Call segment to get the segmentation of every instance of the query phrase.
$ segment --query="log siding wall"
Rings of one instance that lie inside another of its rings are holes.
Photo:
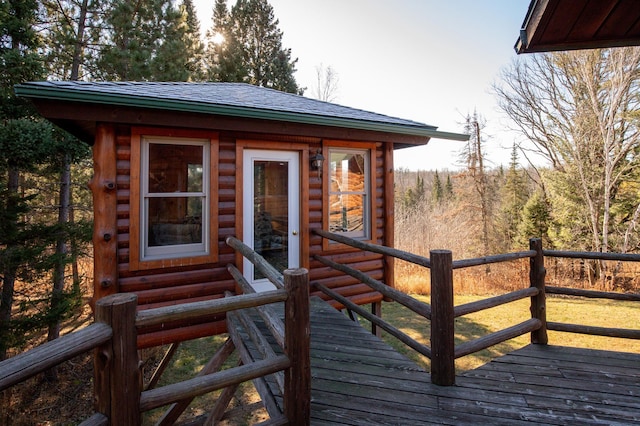
[[[129,265],[130,251],[138,248],[130,247],[130,224],[135,218],[130,217],[131,127],[121,126],[116,128],[117,210],[117,292],[134,292],[138,297],[138,309],[142,310],[167,305],[219,298],[228,290],[235,291],[235,284],[226,268],[226,264],[238,262],[236,253],[223,242],[229,236],[237,236],[241,234],[237,220],[236,167],[236,141],[249,136],[226,132],[218,132],[218,166],[211,169],[217,171],[218,192],[218,218],[211,218],[211,226],[218,226],[218,259],[216,263],[142,270],[132,270]],[[314,234],[313,229],[322,229],[323,213],[322,179],[326,176],[318,177],[317,171],[308,171],[308,175],[302,179],[301,189],[308,184],[308,206],[301,206],[308,213],[301,216],[308,217],[309,242],[302,265],[309,264],[310,280],[322,283],[359,304],[377,302],[382,299],[381,295],[350,277],[345,277],[311,259],[314,254],[319,254],[362,271],[380,281],[393,274],[386,272],[383,256],[347,248],[324,251],[322,238]],[[225,323],[222,317],[214,316],[189,322],[169,324],[138,330],[138,346],[147,347],[200,336],[225,332]],[[375,183],[372,225],[372,241],[377,244],[386,244],[389,238],[385,237],[386,221],[385,212],[394,207],[386,206],[385,169],[392,169],[392,165],[385,164],[388,157],[382,143],[377,143],[371,157],[375,165],[375,175],[371,179]],[[282,141],[308,144],[310,153],[322,148],[320,139],[250,135],[251,139],[264,141],[265,145],[272,141]],[[311,294],[326,298],[322,293]],[[334,306],[341,308],[335,301]]]

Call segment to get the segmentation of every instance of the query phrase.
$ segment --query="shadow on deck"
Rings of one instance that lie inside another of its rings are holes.
[[[531,345],[499,358],[479,368],[457,376],[455,386],[445,387],[432,384],[430,375],[407,358],[327,304],[314,297],[311,304],[311,356],[312,376],[311,425],[364,425],[487,424],[621,424],[640,423],[640,355],[543,345]],[[282,396],[276,395],[277,403],[282,406]]]

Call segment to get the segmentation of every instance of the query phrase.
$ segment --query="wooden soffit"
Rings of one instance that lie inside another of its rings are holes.
[[[530,5],[518,39],[514,47],[517,53],[526,53],[567,50],[614,47],[634,45],[640,45],[640,1],[636,0],[532,0]]]

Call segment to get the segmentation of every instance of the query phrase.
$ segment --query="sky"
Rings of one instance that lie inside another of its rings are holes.
[[[508,165],[512,146],[518,135],[508,131],[508,119],[498,110],[495,96],[491,92],[491,85],[499,81],[501,69],[509,66],[516,56],[513,48],[529,4],[529,0],[269,0],[283,35],[283,47],[292,49],[292,58],[298,58],[295,76],[299,86],[306,87],[305,96],[311,96],[317,84],[317,66],[332,67],[339,79],[335,103],[437,126],[440,131],[463,133],[464,118],[475,111],[485,119],[485,156],[490,166]],[[461,167],[458,154],[463,146],[462,142],[432,139],[427,145],[397,150],[394,157],[395,167],[413,170],[455,170]],[[214,0],[194,0],[203,32],[210,27]],[[229,7],[236,2],[229,0]]]

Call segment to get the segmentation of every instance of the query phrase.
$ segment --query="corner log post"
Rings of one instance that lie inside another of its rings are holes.
[[[94,252],[94,294],[91,302],[93,306],[101,298],[118,292],[117,281],[117,193],[116,139],[114,125],[98,124],[96,131],[95,141],[93,149],[94,175],[89,184],[93,196],[94,216],[93,242]]]
[[[95,320],[110,326],[113,332],[111,340],[95,349],[94,366],[95,411],[108,417],[110,425],[141,425],[140,398],[142,390],[142,377],[139,367],[139,361],[137,349],[137,336],[135,324],[136,318],[137,296],[130,293],[121,293],[105,297],[97,301],[95,309]]]
[[[284,385],[284,413],[290,424],[304,426],[310,424],[311,376],[310,353],[310,313],[309,290],[309,274],[306,268],[284,270],[284,285],[289,296],[285,302],[285,345],[284,350],[290,361],[290,368],[285,370]]]
[[[542,245],[542,240],[539,238],[532,238],[530,241],[530,249],[535,251],[536,255],[530,258],[530,287],[536,288],[538,291],[537,295],[531,297],[531,304],[530,309],[532,318],[540,320],[541,327],[531,332],[531,343],[536,344],[548,344],[548,340],[546,314],[546,298],[545,285],[546,269],[544,265],[544,257]]]
[[[455,351],[454,328],[453,279],[452,252],[447,250],[434,250],[430,251],[431,269],[431,347],[432,352],[431,363],[431,383],[442,386],[451,386],[455,384]]]

